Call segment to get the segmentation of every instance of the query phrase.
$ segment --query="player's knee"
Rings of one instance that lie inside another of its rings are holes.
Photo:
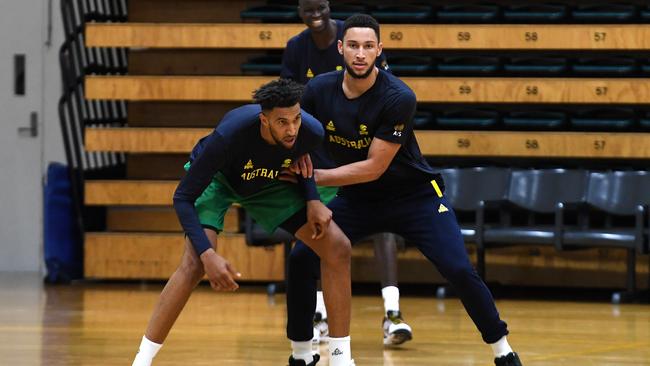
[[[477,275],[474,269],[471,265],[465,265],[459,264],[449,266],[444,272],[446,277],[450,283],[455,284],[463,284],[473,280]]]
[[[331,238],[331,244],[325,254],[325,258],[320,258],[323,260],[332,265],[343,266],[349,266],[351,261],[351,257],[352,249],[350,240],[346,236],[342,235],[337,235]]]
[[[181,275],[189,281],[193,283],[198,282],[202,279],[205,273],[202,263],[199,259],[187,254],[184,254],[180,265],[177,270]]]

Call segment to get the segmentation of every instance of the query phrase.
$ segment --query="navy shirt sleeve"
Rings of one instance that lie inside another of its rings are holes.
[[[301,107],[303,111],[301,118],[301,124],[302,124],[300,133],[302,134],[302,143],[301,150],[305,152],[310,152],[317,148],[322,142],[324,138],[324,130],[322,124],[305,109]]]
[[[202,151],[193,161],[188,171],[179,184],[174,194],[173,201],[175,210],[184,231],[189,238],[197,254],[199,255],[208,249],[212,247],[204,231],[195,208],[195,202],[212,181],[214,175],[224,166],[227,156],[227,146],[223,137],[218,131],[214,131],[205,141]]]
[[[303,113],[302,118],[302,127],[300,132],[303,143],[298,152],[299,156],[303,155],[305,153],[312,152],[320,146],[324,137],[324,130],[321,124],[312,116],[307,113]],[[315,200],[319,200],[320,198],[313,175],[311,178],[304,179],[299,176],[299,183],[302,189],[306,201]]]
[[[280,78],[292,79],[293,80],[298,80],[299,70],[298,58],[296,56],[296,48],[297,50],[295,39],[290,39],[287,43],[285,50],[283,54],[282,63]]]
[[[310,114],[314,114],[315,112],[316,96],[314,92],[314,84],[316,79],[312,79],[311,81],[307,83],[304,89],[302,97],[300,104],[303,110]],[[321,128],[322,131],[322,125]]]
[[[375,134],[375,137],[394,143],[403,144],[407,139],[408,134],[413,130],[412,121],[416,108],[416,96],[409,90],[404,90],[396,93],[387,101],[381,114],[381,121]]]

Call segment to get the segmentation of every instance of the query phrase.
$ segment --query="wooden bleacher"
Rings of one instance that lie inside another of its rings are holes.
[[[513,49],[528,50],[642,50],[650,48],[650,25],[537,25],[476,25],[384,24],[382,28],[382,41],[386,49],[395,50],[409,49],[426,50],[444,49],[505,50]],[[86,46],[94,47],[197,48],[272,49],[282,49],[290,38],[306,28],[301,24],[243,24],[237,23],[215,24],[164,24],[142,23],[105,24],[97,23],[88,25],[86,29]]]
[[[189,153],[199,139],[211,133],[212,129],[191,128],[87,128],[85,132],[85,147],[87,151],[107,151],[137,153]]]
[[[650,158],[650,135],[634,133],[561,132],[497,131],[416,131],[416,136],[423,154],[433,156],[484,156],[507,157],[550,157],[573,158]],[[87,128],[85,138],[87,151],[104,151],[138,153],[189,153],[197,140],[210,133],[211,129],[153,128]]]
[[[187,153],[198,139],[210,132],[224,111],[251,99],[251,91],[274,77],[240,76],[239,64],[255,52],[282,49],[289,38],[305,28],[300,24],[231,23],[239,20],[239,12],[249,6],[261,4],[265,1],[190,1],[180,8],[175,1],[135,0],[129,2],[129,23],[87,24],[85,36],[87,47],[130,47],[129,76],[87,76],[86,81],[86,98],[129,101],[128,128],[87,128],[84,143],[88,151],[127,152],[127,180],[86,181],[85,204],[107,206],[107,233],[86,233],[85,276],[91,278],[165,279],[174,270],[182,251],[182,235],[170,204]],[[386,50],[597,50],[642,51],[650,49],[650,25],[510,25],[423,25],[386,24],[382,26],[382,39]],[[402,79],[414,89],[420,102],[428,103],[625,104],[647,104],[650,99],[649,79],[597,78],[503,78],[411,77]],[[468,157],[650,158],[648,134],[624,133],[438,131],[418,131],[417,136],[424,155]],[[487,256],[491,279],[514,284],[570,285],[585,284],[611,286],[621,280],[604,276],[603,271],[620,275],[624,269],[617,265],[621,253],[597,249],[585,255],[514,250],[495,251]],[[241,233],[236,233],[239,223],[237,210],[231,210],[226,218],[227,235],[222,235],[219,248],[244,274],[244,280],[275,281],[282,279],[284,262],[281,245],[270,249],[247,247]],[[400,279],[413,282],[442,281],[413,248],[400,255],[400,262],[407,271],[401,270]],[[372,249],[355,247],[354,279],[370,279]],[[187,64],[199,59],[204,60],[199,68]],[[566,275],[570,271],[583,273],[582,277]],[[167,62],[155,63],[161,54]],[[173,55],[180,48],[184,54]],[[173,172],[161,168],[175,167]]]
[[[615,287],[623,280],[625,252],[605,249],[563,253],[559,255],[550,248],[540,248],[531,256],[529,247],[525,253],[519,248],[502,248],[489,251],[487,259],[490,266],[489,281],[497,281],[504,284],[548,286],[574,286]],[[183,249],[182,235],[178,233],[129,232],[125,233],[87,233],[85,247],[85,277],[90,278],[113,279],[166,279],[175,270]],[[242,281],[281,281],[284,277],[284,265],[283,248],[279,245],[267,248],[246,246],[242,234],[221,234],[218,252],[227,257],[243,275]],[[402,283],[438,283],[445,281],[422,256],[416,248],[412,247],[398,254],[400,264],[399,277]],[[372,246],[355,246],[353,253],[352,276],[357,281],[377,281]],[[638,265],[643,266],[645,258],[637,258]],[[644,279],[640,278],[640,285],[644,286]],[[473,251],[470,247],[470,253],[473,258]]]
[[[158,206],[148,207],[128,207],[112,206],[107,211],[107,218],[106,222],[107,230],[113,232],[171,232],[178,233],[182,231],[181,227],[174,210],[170,207],[162,207]],[[224,219],[224,232],[231,233],[238,233],[240,229],[239,216],[238,208],[233,207],[228,210]]]
[[[178,183],[177,181],[159,181],[147,180],[143,181],[133,180],[88,180],[85,186],[85,205],[107,205],[105,206],[126,205],[169,206],[172,202],[173,193]]]
[[[647,103],[650,99],[650,79],[626,78],[595,79],[591,78],[486,78],[404,77],[400,78],[413,89],[419,102],[430,103],[572,103],[628,104]],[[246,102],[251,100],[251,91],[275,77],[241,76],[88,76],[86,80],[86,99],[145,101],[181,101]]]
[[[177,267],[184,248],[183,236],[178,233],[127,232],[129,233],[87,233],[85,239],[84,261],[85,265],[85,277],[90,278],[118,279],[167,279]],[[242,280],[267,281],[281,281],[284,277],[284,248],[280,245],[267,248],[263,247],[251,247],[247,246],[243,235],[222,233],[219,237],[218,253],[226,257],[242,274]]]

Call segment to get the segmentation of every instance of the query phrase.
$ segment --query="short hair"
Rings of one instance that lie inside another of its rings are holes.
[[[263,110],[271,110],[278,107],[281,108],[289,107],[293,106],[299,102],[302,96],[304,86],[301,84],[289,79],[278,79],[263,85],[258,89],[253,92],[253,102],[259,104]]]
[[[346,19],[343,26],[343,38],[348,29],[353,28],[371,28],[375,31],[378,42],[380,39],[380,28],[379,24],[376,19],[369,15],[365,14],[358,13],[351,16]]]

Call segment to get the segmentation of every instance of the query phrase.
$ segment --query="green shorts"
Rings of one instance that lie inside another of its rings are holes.
[[[280,225],[303,208],[305,204],[305,200],[296,185],[281,181],[272,182],[256,193],[245,197],[238,195],[226,180],[222,173],[217,173],[210,184],[196,201],[195,205],[200,221],[203,226],[214,228],[219,231],[223,230],[225,213],[233,203],[239,203],[252,217],[260,226],[270,233],[274,232]],[[327,204],[337,195],[338,187],[317,187],[323,202]],[[185,166],[186,171],[190,167],[189,161]]]

